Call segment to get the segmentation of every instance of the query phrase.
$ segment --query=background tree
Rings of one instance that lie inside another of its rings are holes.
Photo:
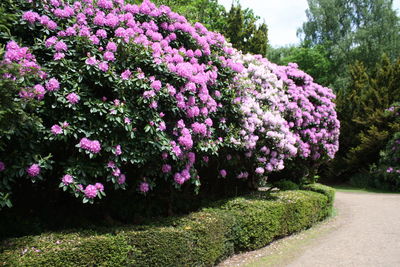
[[[363,63],[368,70],[374,67],[384,52],[390,59],[394,59],[399,55],[400,47],[400,28],[399,19],[393,9],[393,0],[308,0],[309,8],[306,12],[308,20],[298,32],[298,36],[302,39],[303,43],[313,47],[320,44],[324,47],[331,62],[331,72],[336,74],[329,78],[335,89],[345,88],[347,85],[351,74],[347,71],[349,66],[357,60]]]
[[[175,12],[181,14],[185,16],[187,20],[193,23],[197,22],[201,22],[207,29],[214,31],[223,32],[226,22],[226,10],[223,6],[218,3],[218,0],[155,0],[154,2],[158,5],[165,5],[170,7]],[[141,1],[137,1],[138,3],[143,2]]]
[[[333,172],[336,176],[340,175],[348,177],[356,173],[365,172],[369,170],[370,165],[376,163],[379,158],[379,153],[385,146],[394,133],[400,131],[400,125],[397,119],[399,114],[392,111],[394,103],[400,101],[400,59],[394,62],[391,61],[388,56],[384,55],[379,63],[373,70],[369,72],[362,62],[357,62],[350,67],[351,83],[347,90],[341,90],[338,95],[337,106],[338,110],[340,110],[339,117],[341,121],[341,135],[340,139],[341,149],[334,163]]]
[[[156,0],[155,3],[170,6],[172,10],[185,16],[191,23],[200,22],[210,30],[219,32],[224,35],[227,40],[232,43],[233,47],[246,53],[260,54],[264,56],[266,55],[268,44],[268,28],[265,22],[260,23],[260,17],[255,15],[253,10],[248,8],[243,9],[241,5],[237,2],[231,6],[231,7],[228,13],[224,7],[225,6],[219,5],[217,0],[189,0],[185,1],[181,0]]]
[[[256,24],[260,18],[254,14],[253,10],[249,9],[250,8],[242,9],[240,4],[236,3],[236,5],[232,4],[230,11],[227,13],[226,22],[226,26],[223,30],[224,35],[227,37],[234,47],[246,53],[250,53],[257,54],[266,55],[268,43],[268,30],[267,26],[264,22],[259,25]]]
[[[331,74],[331,62],[328,58],[327,53],[323,46],[319,45],[314,47],[302,46],[299,47],[295,46],[291,46],[283,47],[275,49],[268,49],[267,58],[271,61],[279,65],[286,65],[291,62],[296,62],[299,66],[300,69],[308,73],[313,77],[316,82],[325,86],[329,85]]]

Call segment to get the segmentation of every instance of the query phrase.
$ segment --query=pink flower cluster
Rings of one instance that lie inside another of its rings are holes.
[[[6,50],[2,64],[8,64],[15,63],[20,66],[19,71],[21,76],[28,75],[32,75],[36,76],[40,80],[45,80],[48,76],[37,63],[35,57],[31,53],[27,47],[21,47],[14,41],[9,41],[6,46]],[[22,88],[19,94],[20,98],[31,99],[35,98],[41,101],[46,93],[46,89],[49,91],[54,91],[60,89],[60,84],[58,80],[54,78],[50,78],[45,84],[45,86],[37,84],[32,87]]]
[[[315,161],[328,158],[333,158],[339,147],[340,122],[338,121],[334,102],[335,96],[331,89],[322,86],[313,82],[312,77],[300,70],[296,63],[291,63],[287,66],[276,66],[272,69],[277,76],[285,83],[290,103],[286,108],[286,112],[289,114],[286,118],[292,131],[295,135],[300,157],[305,158],[309,158]]]
[[[240,97],[236,99],[241,105],[241,111],[243,115],[242,127],[239,132],[239,139],[231,138],[231,142],[238,144],[244,147],[246,151],[245,156],[250,159],[252,169],[246,170],[260,175],[274,171],[278,171],[283,169],[285,159],[292,158],[297,155],[296,141],[295,137],[291,131],[282,111],[288,103],[288,99],[283,90],[283,84],[271,70],[269,61],[259,56],[255,56],[248,54],[243,56],[240,52],[236,52],[236,60],[240,62],[245,66],[245,70],[238,77],[236,88]],[[245,174],[239,175],[240,178],[246,178]]]
[[[38,165],[40,164],[32,164],[31,166],[27,168],[27,172],[30,177],[35,177],[39,175],[41,170],[40,166]]]
[[[89,140],[89,139],[85,137],[86,138],[82,138],[79,143],[79,147],[86,150],[91,152],[91,153],[95,154],[99,153],[101,149],[101,145],[99,141],[97,140]]]

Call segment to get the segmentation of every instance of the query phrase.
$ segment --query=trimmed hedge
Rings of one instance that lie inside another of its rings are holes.
[[[333,205],[334,190],[322,185],[310,185],[305,187],[306,191],[299,190],[272,193],[258,192],[245,196],[216,202],[200,211],[178,218],[168,218],[149,225],[130,227],[121,227],[110,230],[93,232],[89,231],[84,231],[73,233],[47,233],[37,236],[30,236],[5,240],[0,248],[0,265],[11,266],[135,266],[211,266],[232,254],[239,251],[256,249],[266,245],[275,239],[307,228],[329,215]]]
[[[308,190],[320,193],[328,197],[329,204],[333,207],[333,204],[335,196],[335,189],[331,187],[324,185],[316,183],[314,184],[310,184],[302,186],[301,190]]]
[[[83,266],[123,266],[134,265],[136,256],[139,252],[130,245],[127,238],[123,234],[115,235],[109,233],[101,234],[91,231],[82,231],[71,233],[48,233],[37,236],[30,236],[8,240],[5,241],[0,249],[0,266]]]
[[[328,205],[330,208],[324,211],[326,212],[325,216],[329,216],[332,214],[333,208],[333,204],[335,196],[335,189],[334,189],[331,187],[324,185],[316,183],[315,184],[311,184],[302,186],[303,191],[304,190],[308,190],[320,193],[328,197]]]

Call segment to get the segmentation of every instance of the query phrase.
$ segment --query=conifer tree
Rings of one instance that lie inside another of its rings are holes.
[[[241,4],[232,5],[230,10],[227,14],[226,20],[227,24],[223,31],[225,37],[227,37],[234,47],[246,53],[260,54],[265,56],[267,51],[268,41],[268,30],[267,26],[264,22],[258,26],[257,23],[260,18],[254,14],[253,10],[249,9],[250,8],[242,9]]]
[[[346,165],[341,167],[344,172],[348,172],[352,173],[368,169],[370,164],[375,163],[379,157],[379,151],[383,149],[386,144],[396,131],[400,131],[400,126],[397,120],[398,114],[389,111],[393,104],[400,101],[400,58],[396,61],[391,61],[387,55],[384,55],[381,60],[372,71],[368,71],[362,62],[357,62],[350,67],[351,81],[351,85],[349,90],[341,90],[338,95],[337,106],[341,123],[341,147],[336,164],[339,160]]]

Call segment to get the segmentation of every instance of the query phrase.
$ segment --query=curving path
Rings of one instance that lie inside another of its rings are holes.
[[[221,266],[273,266],[312,267],[319,266],[323,267],[338,266],[389,266],[400,266],[400,194],[363,193],[337,192],[335,204],[338,213],[336,217],[311,229],[297,235],[280,240],[261,250],[236,256],[221,264]]]

